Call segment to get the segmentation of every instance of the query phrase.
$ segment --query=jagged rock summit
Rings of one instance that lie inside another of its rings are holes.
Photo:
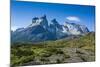
[[[32,19],[32,23],[28,26],[25,28],[19,28],[15,31],[12,33],[11,32],[11,36],[12,42],[40,42],[50,40],[55,40],[68,37],[72,35],[76,36],[79,35],[83,35],[89,32],[88,28],[86,26],[77,24],[75,23],[70,23],[66,21],[63,25],[59,24],[59,22],[55,19],[51,20],[50,24],[48,24],[48,21],[46,15],[45,15],[41,17],[35,17]]]

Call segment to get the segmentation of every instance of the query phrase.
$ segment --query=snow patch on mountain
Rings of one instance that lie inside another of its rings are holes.
[[[25,41],[40,42],[40,41],[53,40],[59,39],[67,37],[71,35],[81,35],[85,34],[89,32],[88,28],[86,26],[75,23],[71,23],[67,21],[66,22],[65,21],[63,25],[59,24],[59,22],[55,19],[51,20],[50,24],[48,24],[48,21],[45,14],[44,16],[40,17],[35,17],[32,19],[32,23],[28,26],[25,28],[21,28],[15,29],[17,30],[13,32],[12,35],[12,40],[15,41],[19,42],[22,41],[20,42]]]

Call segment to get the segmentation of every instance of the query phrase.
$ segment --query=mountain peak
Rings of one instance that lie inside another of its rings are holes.
[[[46,19],[46,15],[45,14],[41,17],[39,18],[41,19]]]
[[[57,22],[55,18],[52,20],[50,21],[54,22]]]
[[[52,23],[55,25],[59,25],[58,21],[54,18],[55,19],[51,20],[51,24]]]
[[[62,25],[66,26],[71,23],[67,22],[64,22],[64,24]]]
[[[38,21],[39,18],[38,17],[34,17],[33,19],[32,17],[32,23],[35,23],[37,19]]]
[[[45,14],[44,16],[40,17],[36,17],[32,18],[32,25],[31,23],[28,27],[38,26],[37,25],[43,26],[45,26],[43,27],[48,26],[48,22]]]
[[[66,22],[62,25],[58,23],[58,21],[54,18],[55,19],[51,20],[50,25],[48,25],[48,21],[46,17],[46,15],[45,15],[41,17],[36,17],[32,18],[32,23],[26,28],[20,28],[13,32],[12,31],[13,35],[12,33],[14,39],[12,40],[21,41],[19,40],[24,41],[29,41],[36,42],[34,41],[38,42],[42,41],[45,40],[43,41],[50,40],[59,39],[67,37],[71,35],[83,35],[89,32],[88,28],[85,26],[81,25],[77,23],[74,23]]]

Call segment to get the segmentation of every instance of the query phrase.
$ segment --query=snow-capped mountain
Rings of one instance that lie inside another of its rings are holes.
[[[48,24],[48,20],[47,19],[45,14],[44,16],[40,17],[41,18],[35,17],[32,19],[32,23],[30,25],[25,28],[19,28],[15,31],[12,33],[11,32],[11,36],[12,42],[38,42],[50,40],[55,40],[67,37],[71,35],[76,35],[74,36],[78,35],[82,35],[85,34],[89,32],[88,28],[85,26],[74,23],[65,22],[63,25],[59,24],[57,20],[55,19],[51,20],[50,24]]]
[[[46,29],[48,26],[48,21],[46,17],[46,15],[45,15],[41,17],[40,18],[36,17],[32,19],[32,24],[31,24],[27,27],[31,27],[41,25],[42,27]]]
[[[72,35],[81,35],[86,33],[89,32],[88,28],[82,25],[81,25],[74,23],[65,22],[64,24],[63,31],[63,32],[68,33]]]

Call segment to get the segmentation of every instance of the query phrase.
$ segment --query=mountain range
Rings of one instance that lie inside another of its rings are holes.
[[[41,17],[35,17],[32,19],[32,23],[26,27],[24,28],[19,28],[14,31],[11,31],[11,41],[14,42],[39,42],[51,40],[56,40],[64,38],[67,38],[71,36],[76,36],[83,35],[89,32],[88,28],[84,25],[82,25],[75,23],[71,23],[67,21],[66,22],[65,21],[63,25],[59,24],[59,23],[55,18],[51,20],[50,24],[47,19],[46,15],[45,15]]]

